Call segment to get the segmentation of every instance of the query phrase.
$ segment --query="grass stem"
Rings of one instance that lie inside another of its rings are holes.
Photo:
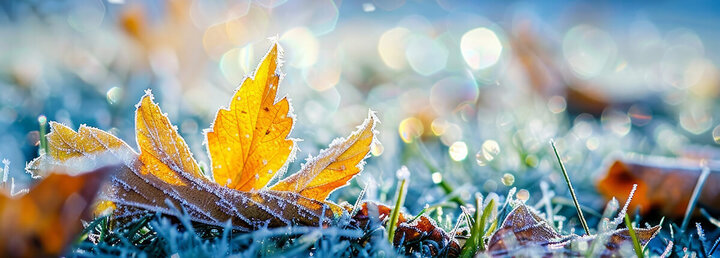
[[[642,258],[644,257],[644,255],[637,236],[635,231],[633,227],[628,214],[626,212],[625,217],[625,223],[629,231],[633,244],[634,249],[637,256],[637,257]]]
[[[392,245],[394,241],[395,231],[399,215],[399,210],[404,204],[404,200],[406,193],[405,189],[407,180],[406,178],[402,178],[398,190],[398,194],[395,205],[391,213],[391,217],[389,222],[388,231],[388,240]]]
[[[554,140],[551,139],[550,143],[556,156],[558,161],[565,180],[569,189],[570,193],[578,214],[581,223],[586,235],[590,234],[589,228],[585,219],[580,205],[577,198],[573,187],[565,167],[557,150]]]
[[[42,115],[38,117],[39,129],[39,144],[40,144],[38,152],[41,155],[48,153],[49,149],[47,141],[46,134],[47,118],[43,115]]]
[[[710,173],[710,169],[703,161],[701,174],[698,179],[697,183],[694,189],[687,207],[684,218],[682,222],[680,230],[684,232],[687,227],[690,220],[692,214],[699,198],[705,183]]]

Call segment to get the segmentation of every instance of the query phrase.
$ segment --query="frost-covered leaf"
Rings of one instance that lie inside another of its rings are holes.
[[[170,122],[166,115],[162,113],[158,105],[153,102],[153,96],[149,90],[141,100],[137,107],[136,116],[136,138],[140,150],[141,172],[145,174],[152,174],[166,182],[172,184],[182,184],[179,174],[187,173],[198,178],[204,178],[198,165],[183,138],[178,134],[176,129]]]
[[[258,190],[264,187],[267,183],[279,170],[284,169],[289,157],[294,150],[294,141],[287,138],[292,129],[293,123],[289,102],[285,96],[275,103],[280,76],[277,72],[279,57],[279,46],[275,44],[255,71],[254,77],[245,79],[233,96],[228,109],[220,109],[217,114],[211,130],[206,132],[208,150],[211,157],[211,165],[215,181],[221,185],[242,191]]]
[[[56,171],[48,172],[45,178],[34,187],[25,195],[10,197],[0,193],[0,257],[23,257],[56,256],[61,255],[67,246],[74,240],[76,235],[82,228],[80,219],[87,219],[88,211],[103,181],[109,173],[117,169],[112,166],[107,166],[92,171],[71,175],[64,171]]]
[[[109,151],[122,161],[126,161],[136,154],[126,143],[113,135],[102,130],[84,125],[81,125],[77,132],[66,126],[55,122],[49,122],[51,132],[46,135],[48,142],[48,153],[30,162],[26,169],[29,172],[35,177],[43,177],[56,166],[69,166],[69,160],[82,158],[83,157],[92,160]],[[66,169],[66,171],[72,172],[73,170]]]
[[[604,248],[593,253],[604,257],[615,255],[621,246],[626,245],[632,248],[632,241],[627,229],[620,229],[606,233],[602,235],[580,236],[573,234],[564,236],[555,231],[549,224],[526,205],[518,203],[516,208],[510,212],[501,226],[492,236],[488,244],[488,252],[494,256],[522,255],[531,250],[534,255],[544,255],[551,256],[555,254],[563,254],[571,256],[584,255],[571,248],[574,243],[581,242],[587,242],[589,247],[594,240],[600,240]],[[641,245],[645,245],[659,232],[660,226],[649,228],[635,228]]]
[[[337,139],[330,144],[329,148],[322,150],[318,156],[307,161],[300,171],[272,186],[271,189],[281,191],[288,191],[298,193],[308,198],[324,201],[330,193],[336,189],[347,184],[347,181],[361,171],[364,164],[364,158],[366,157],[375,138],[375,133],[374,129],[377,119],[372,111],[370,111],[367,118],[359,128],[346,139]]]

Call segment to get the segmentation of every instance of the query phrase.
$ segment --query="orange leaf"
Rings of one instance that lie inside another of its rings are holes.
[[[294,147],[294,141],[286,138],[293,127],[293,120],[289,112],[290,108],[288,100],[284,98],[275,103],[279,78],[276,72],[278,64],[278,47],[276,43],[258,67],[253,78],[246,78],[240,87],[233,96],[228,109],[220,109],[217,114],[211,130],[206,132],[208,152],[211,158],[214,180],[221,185],[241,191],[249,191],[263,188],[272,177],[280,170],[284,168]]]
[[[147,91],[138,105],[136,113],[136,136],[138,145],[141,153],[139,158],[143,165],[140,171],[144,174],[152,174],[166,182],[172,184],[183,184],[180,178],[180,174],[186,173],[199,178],[204,178],[201,171],[187,145],[183,139],[172,125],[166,115],[162,113],[158,105],[153,102],[153,97],[150,91]]]
[[[115,171],[115,167],[104,167],[99,169],[74,176],[64,173],[51,173],[25,195],[12,198],[0,193],[0,237],[0,257],[22,257],[55,256],[61,255],[68,244],[75,240],[76,235],[82,228],[80,218],[87,218],[89,208],[104,179],[111,171]]]
[[[606,175],[597,182],[597,189],[607,200],[615,197],[621,202],[626,201],[633,184],[638,184],[637,189],[628,210],[634,210],[639,207],[642,214],[657,214],[668,217],[681,218],[684,214],[702,170],[699,161],[679,158],[671,158],[652,156],[633,156],[613,161],[607,169]],[[716,173],[719,169],[715,161],[709,163],[712,172],[708,177],[698,200],[699,204],[706,207],[714,213],[720,210],[720,174]]]
[[[304,165],[300,171],[287,178],[282,180],[271,188],[273,190],[294,192],[315,200],[325,200],[330,193],[339,187],[344,186],[353,177],[362,170],[363,162],[369,151],[375,137],[374,127],[377,120],[372,110],[362,125],[346,139],[337,139],[330,144],[329,148],[322,150],[318,156],[310,160]]]

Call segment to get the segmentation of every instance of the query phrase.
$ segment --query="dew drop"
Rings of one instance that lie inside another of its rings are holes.
[[[499,154],[500,150],[499,144],[493,140],[486,140],[482,145],[481,149],[476,155],[476,161],[479,166],[485,166],[491,161]]]
[[[453,143],[450,147],[448,151],[451,158],[456,161],[461,161],[465,159],[467,157],[468,151],[466,143],[461,141],[460,141]]]
[[[712,134],[713,138],[716,143],[720,144],[720,124],[713,129]]]
[[[437,184],[441,182],[442,182],[442,174],[439,172],[435,172],[433,173],[432,174],[432,179],[433,183]]]
[[[506,186],[510,186],[514,184],[515,179],[514,175],[513,175],[509,173],[505,173],[501,179],[501,182]]]
[[[381,143],[377,142],[371,146],[371,152],[373,156],[379,156],[383,153],[384,149],[383,145]]]
[[[267,165],[268,161],[266,160],[262,160],[263,165]]]
[[[516,197],[518,200],[523,201],[523,202],[528,200],[530,196],[529,191],[525,189],[522,189],[517,192]]]

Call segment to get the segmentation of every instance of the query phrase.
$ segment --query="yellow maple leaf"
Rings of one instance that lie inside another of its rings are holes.
[[[140,160],[142,164],[141,172],[144,174],[152,174],[171,184],[183,184],[179,174],[183,173],[187,173],[198,178],[204,178],[198,165],[184,140],[177,132],[168,119],[160,110],[159,106],[153,102],[152,93],[148,90],[137,107],[136,116],[136,137],[140,152]]]
[[[183,138],[154,101],[151,92],[147,91],[136,107],[136,135],[139,154],[115,136],[100,130],[83,126],[77,131],[52,122],[48,138],[49,152],[31,163],[35,164],[47,158],[58,160],[60,165],[75,159],[93,160],[107,151],[124,165],[115,170],[110,186],[103,190],[104,203],[97,207],[112,207],[116,217],[135,216],[144,209],[177,216],[181,215],[178,208],[182,208],[196,221],[218,225],[230,220],[236,229],[247,230],[264,226],[276,227],[296,223],[307,225],[325,225],[333,217],[343,212],[342,208],[325,199],[331,191],[343,185],[360,171],[375,136],[373,129],[377,120],[372,112],[360,128],[346,139],[337,140],[297,174],[281,182],[272,189],[263,189],[277,171],[283,169],[294,148],[294,141],[287,138],[293,124],[287,98],[275,101],[279,79],[276,71],[279,60],[279,45],[274,45],[256,71],[255,77],[246,79],[234,95],[229,108],[219,111],[212,131],[207,132],[209,154],[212,161],[215,182],[204,176]]]
[[[208,152],[211,158],[214,180],[221,185],[242,191],[258,190],[265,186],[270,179],[280,170],[284,168],[294,147],[294,141],[286,138],[293,127],[293,120],[290,116],[288,99],[284,98],[275,103],[279,80],[279,76],[276,72],[278,61],[278,45],[275,44],[258,67],[253,78],[246,78],[238,90],[234,93],[228,109],[220,109],[217,114],[211,130],[206,132]]]
[[[304,165],[300,171],[272,186],[271,190],[294,192],[311,199],[324,201],[331,192],[340,187],[346,185],[349,180],[362,170],[363,161],[367,156],[375,136],[374,127],[377,120],[372,110],[362,125],[346,139],[339,139],[330,144],[329,148],[322,150],[318,156],[310,160]]]

